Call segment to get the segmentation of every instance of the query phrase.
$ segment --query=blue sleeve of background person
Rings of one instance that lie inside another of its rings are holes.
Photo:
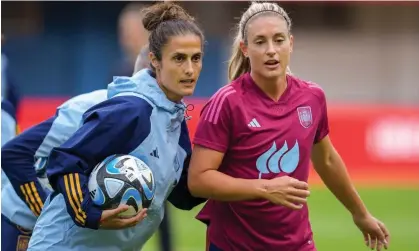
[[[53,149],[50,155],[47,168],[47,174],[53,188],[64,195],[68,212],[78,226],[94,229],[98,229],[102,210],[94,206],[88,190],[88,178],[93,168],[101,161],[107,157],[114,154],[128,154],[134,150],[150,133],[151,125],[150,119],[152,108],[146,101],[134,96],[118,96],[110,99],[98,104],[90,109],[84,114],[83,125],[64,143],[59,147]]]
[[[16,136],[16,114],[15,109],[12,104],[8,101],[4,99],[2,99],[1,104],[1,108],[2,112],[1,117],[1,144],[2,146],[14,137]]]
[[[20,93],[15,83],[14,78],[10,77],[10,74],[7,74],[6,79],[7,77],[7,89],[6,87],[7,93],[7,100],[9,100],[16,109],[16,111],[19,107],[20,103]]]
[[[56,117],[55,116],[23,132],[7,143],[2,147],[1,154],[1,161],[3,170],[9,179],[13,187],[18,195],[28,206],[32,210],[34,214],[38,216],[40,213],[47,195],[42,186],[39,182],[37,176],[34,166],[34,157],[37,150],[44,140],[45,136],[47,135]]]
[[[177,208],[183,210],[190,210],[196,206],[206,201],[206,199],[193,197],[191,194],[187,185],[187,181],[189,165],[192,151],[191,141],[190,140],[188,130],[185,119],[181,126],[181,132],[179,140],[179,146],[186,152],[187,156],[184,162],[183,169],[179,180],[177,184],[169,196],[168,201]]]
[[[5,99],[2,99],[1,104],[1,109],[5,111],[8,114],[16,121],[16,110],[12,103],[9,101]]]

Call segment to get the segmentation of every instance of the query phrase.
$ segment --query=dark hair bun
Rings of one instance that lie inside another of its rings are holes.
[[[174,20],[178,20],[193,21],[193,17],[188,14],[182,7],[176,4],[169,2],[165,2],[161,3],[157,3],[143,10],[143,20],[142,20],[144,28],[149,31],[155,30],[158,26],[160,24],[166,21]]]

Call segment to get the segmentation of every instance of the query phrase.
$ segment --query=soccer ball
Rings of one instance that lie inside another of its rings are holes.
[[[137,215],[141,209],[149,207],[154,197],[156,187],[154,177],[152,172],[148,165],[141,160],[131,155],[113,155],[108,157],[97,165],[93,170],[89,178],[88,185],[89,192],[94,204],[104,210],[117,208],[120,204],[125,204],[129,206],[128,210],[120,214],[119,217],[124,218],[129,218]]]

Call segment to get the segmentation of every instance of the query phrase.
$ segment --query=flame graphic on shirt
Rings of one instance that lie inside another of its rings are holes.
[[[299,161],[299,145],[297,140],[293,147],[289,150],[287,142],[285,141],[282,147],[278,150],[275,141],[272,145],[266,152],[259,156],[256,162],[256,166],[259,172],[259,178],[261,178],[262,174],[275,173],[279,173],[282,171],[289,174],[295,171],[298,165]]]

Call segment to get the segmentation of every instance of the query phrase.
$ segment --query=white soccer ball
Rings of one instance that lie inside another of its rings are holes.
[[[122,213],[118,216],[125,218],[129,218],[138,214],[141,209],[148,208],[151,204],[154,197],[156,187],[154,177],[152,172],[148,165],[138,158],[131,155],[113,155],[108,157],[97,165],[93,170],[89,178],[88,187],[90,195],[95,205],[99,206],[102,210],[117,208],[120,204],[125,204],[129,206],[129,210]]]

